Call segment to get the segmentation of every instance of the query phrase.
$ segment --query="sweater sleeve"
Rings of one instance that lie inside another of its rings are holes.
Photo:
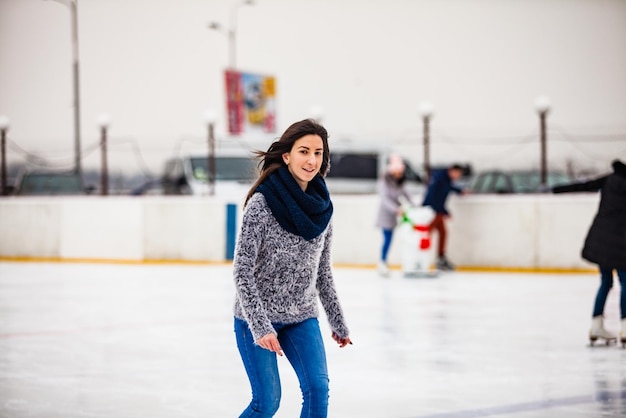
[[[556,193],[579,192],[595,192],[599,191],[602,187],[608,176],[604,176],[599,178],[585,182],[572,183],[572,184],[556,186],[552,188],[552,192],[556,194]]]
[[[386,176],[382,181],[380,194],[381,196],[381,208],[384,212],[388,213],[395,214],[398,208],[398,205],[392,193],[391,188],[392,188],[391,181]]]
[[[344,338],[349,337],[349,331],[345,321],[343,312],[340,305],[333,278],[331,264],[331,244],[333,232],[332,222],[330,223],[327,230],[324,245],[321,256],[317,281],[317,288],[321,303],[324,309],[332,331],[336,333],[339,337]]]
[[[244,317],[253,335],[255,342],[265,335],[276,332],[268,317],[257,288],[254,274],[254,270],[263,237],[268,215],[261,207],[258,195],[251,198],[243,215],[241,230],[237,241],[233,264],[233,273],[237,297],[242,309]]]

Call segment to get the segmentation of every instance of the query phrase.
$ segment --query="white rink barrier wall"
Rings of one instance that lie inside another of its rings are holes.
[[[216,197],[161,197],[90,196],[80,197],[0,198],[0,259],[100,260],[129,262],[158,261],[220,262],[230,259],[241,212],[241,202],[236,205]],[[448,223],[448,258],[461,267],[476,268],[589,270],[596,267],[581,259],[580,253],[586,233],[597,210],[599,194],[585,194],[492,196],[488,195],[451,196],[448,203],[452,216]],[[333,201],[335,210],[334,221],[333,262],[337,264],[372,266],[378,262],[383,233],[374,226],[379,198],[374,195],[335,195]],[[401,234],[396,230],[389,257],[390,264],[400,266],[403,243]],[[436,248],[437,240],[436,234],[432,241],[432,252]]]

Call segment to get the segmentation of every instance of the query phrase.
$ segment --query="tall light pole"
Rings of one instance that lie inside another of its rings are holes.
[[[215,127],[216,117],[215,112],[210,109],[207,109],[204,114],[204,119],[208,129],[208,151],[207,168],[209,191],[209,195],[212,196],[215,194],[216,166],[215,163]]]
[[[547,188],[547,138],[546,119],[551,107],[550,99],[546,96],[540,96],[535,99],[534,106],[539,116],[540,122],[540,180],[542,189]]]
[[[71,14],[71,29],[72,51],[73,93],[74,128],[74,172],[80,175],[82,173],[81,160],[81,146],[80,123],[80,105],[79,82],[79,54],[78,31],[77,0],[51,0],[65,5],[69,7]]]
[[[243,0],[235,3],[230,10],[230,18],[229,27],[225,28],[218,22],[213,21],[208,24],[208,28],[225,33],[228,39],[229,51],[229,68],[233,70],[237,68],[236,61],[237,56],[236,51],[237,25],[237,12],[240,6],[245,5],[254,5],[254,0]]]
[[[1,115],[0,118],[0,140],[1,168],[1,172],[0,176],[1,180],[1,195],[4,196],[8,195],[7,178],[6,153],[6,133],[9,127],[9,120],[7,116]]]
[[[425,182],[428,182],[430,179],[431,170],[430,161],[430,151],[429,147],[430,137],[430,120],[433,114],[434,107],[431,102],[425,101],[419,104],[419,112],[422,118],[423,126],[423,141],[424,155],[423,153]]]
[[[98,118],[98,124],[100,128],[101,136],[101,195],[105,196],[108,195],[108,173],[107,150],[107,131],[110,124],[110,119],[107,113],[101,113]]]

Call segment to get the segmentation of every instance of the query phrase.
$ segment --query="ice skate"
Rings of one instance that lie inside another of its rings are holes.
[[[453,264],[444,256],[439,256],[436,262],[436,267],[438,270],[447,271],[453,271],[455,268]]]
[[[603,316],[597,316],[592,319],[592,326],[589,332],[590,345],[593,346],[595,342],[599,339],[604,339],[606,344],[609,345],[616,340],[616,336],[605,329],[603,323]],[[624,330],[620,333],[620,337],[624,331]],[[626,334],[623,339],[626,340]],[[624,341],[623,344],[626,344]]]
[[[389,277],[390,275],[390,271],[388,266],[386,262],[381,261],[378,265],[378,272],[381,277]]]
[[[626,348],[626,318],[622,318],[621,321],[620,339],[621,345],[622,343],[622,348]]]

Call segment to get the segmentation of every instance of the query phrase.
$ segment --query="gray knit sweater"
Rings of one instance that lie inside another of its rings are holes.
[[[318,317],[318,294],[332,330],[340,337],[344,338],[350,336],[337,295],[332,275],[330,255],[330,247],[332,236],[332,221],[322,234],[310,241],[286,231],[277,222],[261,193],[255,193],[248,202],[245,209],[241,228],[236,245],[234,260],[234,278],[236,289],[234,316],[247,322],[256,341],[265,335],[276,332],[271,323],[296,323],[311,318]]]

